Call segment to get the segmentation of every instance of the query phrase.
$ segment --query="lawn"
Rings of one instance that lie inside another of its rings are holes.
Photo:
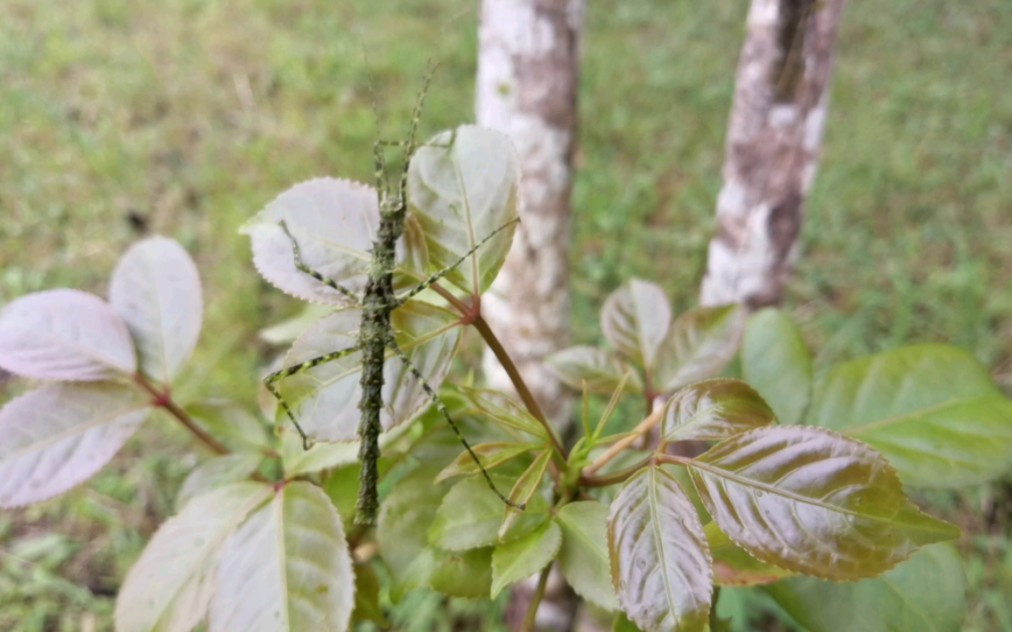
[[[202,274],[206,306],[205,333],[178,395],[184,401],[216,396],[255,402],[260,370],[273,354],[256,331],[295,313],[300,306],[265,286],[253,270],[240,225],[287,186],[326,173],[369,182],[373,168],[369,147],[377,135],[400,136],[429,60],[440,62],[421,124],[428,134],[472,119],[476,14],[449,0],[323,2],[319,0],[168,0],[146,3],[112,0],[67,3],[5,0],[0,19],[0,305],[27,292],[71,286],[102,294],[114,262],[130,243],[148,232],[174,236],[195,256]],[[888,3],[852,0],[845,13],[821,170],[808,204],[799,269],[785,305],[800,322],[820,365],[916,341],[946,341],[966,348],[987,365],[1006,392],[1012,393],[1012,65],[1012,15],[1005,0],[897,0]],[[574,201],[574,338],[583,343],[597,340],[596,314],[605,295],[630,275],[658,281],[683,309],[695,303],[720,180],[724,134],[747,3],[741,0],[698,3],[627,0],[613,5],[589,3],[581,97],[582,136]],[[178,483],[202,453],[167,423],[150,424],[100,476],[58,500],[0,516],[0,630],[107,629],[118,583],[156,525],[170,512]],[[1012,545],[1008,544],[1012,493],[1007,482],[957,495],[937,494],[928,500],[967,530],[961,543],[972,588],[967,630],[1012,629]]]

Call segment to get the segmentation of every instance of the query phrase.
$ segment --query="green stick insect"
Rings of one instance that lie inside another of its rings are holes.
[[[358,432],[361,442],[358,455],[362,466],[355,520],[357,524],[370,525],[375,522],[379,504],[377,488],[385,362],[388,350],[397,356],[418,382],[478,465],[488,485],[503,502],[514,508],[524,509],[500,492],[432,387],[397,343],[390,316],[396,309],[452,272],[500,232],[515,225],[516,218],[498,227],[470,247],[468,251],[450,265],[398,296],[394,288],[397,242],[404,235],[408,209],[408,170],[416,149],[415,137],[431,74],[430,72],[416,102],[407,139],[403,141],[378,141],[374,144],[375,176],[379,210],[379,226],[373,241],[364,290],[360,295],[315,269],[304,260],[303,249],[284,219],[278,223],[289,241],[295,269],[340,294],[347,301],[361,309],[361,319],[356,344],[347,348],[323,354],[273,372],[265,378],[265,384],[301,435],[306,449],[311,448],[311,440],[298,421],[294,411],[279,389],[279,383],[286,378],[308,372],[315,367],[339,360],[355,352],[361,352],[361,396],[358,407],[361,413]],[[401,147],[401,168],[396,177],[390,177],[384,155],[384,147]],[[446,148],[452,148],[457,136],[454,131]]]

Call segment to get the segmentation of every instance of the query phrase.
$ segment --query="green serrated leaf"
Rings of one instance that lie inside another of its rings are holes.
[[[175,516],[164,522],[146,546],[140,558],[131,568],[119,592],[115,616],[116,629],[121,632],[160,630],[168,632],[192,630],[204,617],[213,591],[213,570],[220,550],[227,539],[248,514],[272,496],[272,488],[261,484],[244,482],[219,488],[194,498]]]
[[[795,571],[828,579],[857,579],[877,575],[905,559],[920,546],[957,537],[960,532],[955,527],[927,516],[905,497],[898,477],[882,456],[865,445],[818,427],[783,426],[762,428],[724,440],[689,464],[690,475],[706,507],[722,530],[738,544],[763,561]]]
[[[291,630],[348,630],[354,603],[354,579],[351,560],[340,517],[322,490],[308,482],[292,482],[277,491],[269,503],[248,517],[223,546],[215,575],[215,591],[211,601],[209,621],[211,631],[276,629]]]
[[[638,393],[642,391],[642,382],[638,372],[607,351],[587,346],[575,346],[550,355],[545,359],[545,363],[563,383],[575,389],[582,390],[584,383],[589,391],[595,393],[611,393],[621,385],[626,393]]]
[[[508,496],[509,500],[517,505],[528,506],[540,487],[552,454],[551,450],[545,450],[537,456],[531,464],[516,481]],[[520,523],[524,516],[531,517],[526,511],[522,512],[512,507],[507,506],[505,516],[498,530],[498,537],[501,542],[525,532]]]
[[[376,532],[381,557],[388,566],[395,581],[392,595],[396,601],[400,594],[413,588],[430,585],[431,576],[436,564],[436,551],[430,549],[424,525],[431,524],[442,501],[450,486],[446,484],[433,484],[434,471],[430,468],[413,473],[410,477],[399,482],[381,505]]]
[[[430,270],[440,271],[456,264],[457,260],[495,232],[504,227],[445,277],[446,281],[469,293],[480,294],[488,289],[503,263],[511,243],[518,215],[517,204],[518,161],[509,139],[498,132],[473,126],[461,126],[454,131],[441,133],[416,150],[411,160],[408,176],[408,197],[411,212],[421,225],[427,245]]]
[[[560,548],[562,540],[560,528],[553,522],[547,522],[529,535],[505,544],[497,545],[492,556],[492,583],[490,596],[493,600],[502,590],[511,584],[539,572],[554,559]]]
[[[632,621],[648,632],[659,630],[702,631],[707,627],[712,587],[712,564],[703,528],[691,503],[673,477],[659,467],[647,467],[626,481],[610,506],[608,525],[608,538],[612,578],[622,609]]]
[[[836,366],[817,380],[809,418],[816,424],[841,431],[880,450],[896,468],[904,482],[913,486],[936,487],[954,487],[980,483],[1012,470],[1012,402],[1001,394],[985,369],[968,354],[956,348],[937,345],[921,345],[898,349]]]
[[[312,438],[326,442],[356,441],[361,415],[361,352],[356,352],[288,377],[278,383],[281,394],[289,404],[304,431]],[[431,387],[437,388],[447,373],[461,335],[457,316],[441,308],[413,300],[392,313],[391,318],[398,344]],[[361,317],[360,309],[345,309],[326,317],[298,338],[285,358],[284,366],[292,366],[329,353],[357,346]],[[388,350],[382,394],[383,405],[380,418],[382,429],[388,430],[413,418],[431,400],[419,381],[401,359]]]
[[[460,551],[494,545],[498,540],[498,531],[503,519],[506,506],[489,488],[483,477],[473,477],[459,482],[453,486],[443,499],[429,529],[429,541],[434,545],[446,551]],[[493,475],[493,479],[500,488],[510,484],[509,479]]]
[[[810,401],[813,377],[811,355],[796,324],[783,312],[774,308],[766,308],[753,313],[748,319],[744,332],[740,353],[743,379],[756,389],[774,411],[779,421],[784,424],[797,424],[802,422],[804,413]]]
[[[762,398],[748,385],[738,380],[726,379],[710,379],[690,385],[676,391],[666,404],[662,424],[662,434],[667,441],[691,440],[716,441],[753,429],[775,423],[774,413]]]
[[[214,488],[241,481],[249,477],[258,467],[263,458],[261,454],[246,452],[239,452],[215,457],[201,463],[193,469],[184,481],[176,497],[175,503],[178,510],[185,506],[187,502],[196,496],[209,491]]]
[[[660,393],[668,393],[688,384],[717,375],[731,360],[737,351],[744,320],[742,309],[736,305],[718,307],[698,308],[686,312],[673,322],[657,353],[653,375],[654,389]]]
[[[463,387],[457,387],[459,392],[467,402],[467,408],[463,409],[462,413],[476,416],[500,427],[510,435],[520,440],[534,437],[544,442],[548,441],[545,428],[521,405],[497,391],[478,389]]]
[[[508,462],[517,456],[537,448],[537,445],[505,442],[494,442],[475,445],[472,449],[481,462],[481,466],[487,471]],[[441,471],[436,478],[437,483],[456,477],[473,475],[479,473],[480,468],[469,451],[465,450],[458,455],[456,459]]]
[[[791,571],[760,561],[738,546],[720,529],[715,522],[709,522],[704,530],[713,560],[714,580],[716,584],[726,587],[740,587],[769,584],[794,575]]]
[[[611,582],[610,567],[607,544],[607,531],[608,507],[597,501],[580,501],[565,505],[556,513],[556,521],[560,526],[563,537],[558,559],[560,569],[566,580],[581,597],[606,610],[616,610],[619,604]]]
[[[659,348],[669,330],[672,316],[668,298],[661,287],[656,284],[632,278],[608,297],[602,309],[601,325],[604,336],[617,350],[638,365],[647,369],[652,367]]]
[[[886,632],[914,630],[921,632],[957,632],[961,629],[966,607],[966,582],[958,552],[950,544],[937,544],[923,548],[906,561],[879,577],[852,583],[836,583],[801,577],[780,582],[765,589],[792,618],[811,632]]]

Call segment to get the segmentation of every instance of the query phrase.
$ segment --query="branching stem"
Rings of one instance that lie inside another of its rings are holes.
[[[664,407],[658,407],[648,416],[632,431],[614,444],[603,454],[584,470],[586,476],[592,476],[605,465],[634,443],[660,422],[663,416]]]
[[[156,405],[166,410],[189,430],[195,436],[217,454],[228,454],[230,450],[198,425],[172,398],[168,389],[160,391],[143,376],[138,373],[133,376],[134,382],[153,396]]]

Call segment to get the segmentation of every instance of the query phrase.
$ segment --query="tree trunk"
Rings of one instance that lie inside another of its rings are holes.
[[[738,302],[752,309],[781,302],[796,254],[805,201],[817,170],[818,156],[828,104],[828,92],[835,53],[836,36],[845,0],[753,0],[749,13],[746,36],[738,66],[734,101],[730,118],[723,175],[724,181],[717,203],[717,231],[709,246],[707,271],[702,284],[701,300],[704,305]]]
[[[521,167],[519,199],[521,223],[509,255],[490,292],[483,296],[483,315],[517,365],[524,380],[548,418],[562,431],[569,421],[570,404],[559,381],[543,366],[543,358],[567,345],[569,337],[570,304],[568,283],[568,256],[573,156],[577,138],[577,101],[579,69],[579,44],[585,0],[483,0],[479,36],[476,112],[478,124],[509,134],[518,151]],[[537,613],[538,629],[566,630],[571,627],[577,601],[560,577],[555,577]],[[508,627],[519,630],[533,597],[534,584],[527,582],[516,585],[506,616]],[[487,350],[482,367],[491,386],[510,391],[511,383],[493,355]]]
[[[541,364],[544,357],[568,344],[570,309],[568,282],[568,252],[573,153],[576,142],[579,46],[584,0],[483,0],[481,13],[476,106],[478,124],[505,132],[516,145],[521,162],[520,209],[521,222],[509,256],[492,289],[483,299],[483,314],[519,368],[522,375],[549,419],[561,425],[568,421],[569,406],[560,383]],[[484,362],[485,375],[494,388],[510,389],[510,382],[493,356],[486,351]]]

